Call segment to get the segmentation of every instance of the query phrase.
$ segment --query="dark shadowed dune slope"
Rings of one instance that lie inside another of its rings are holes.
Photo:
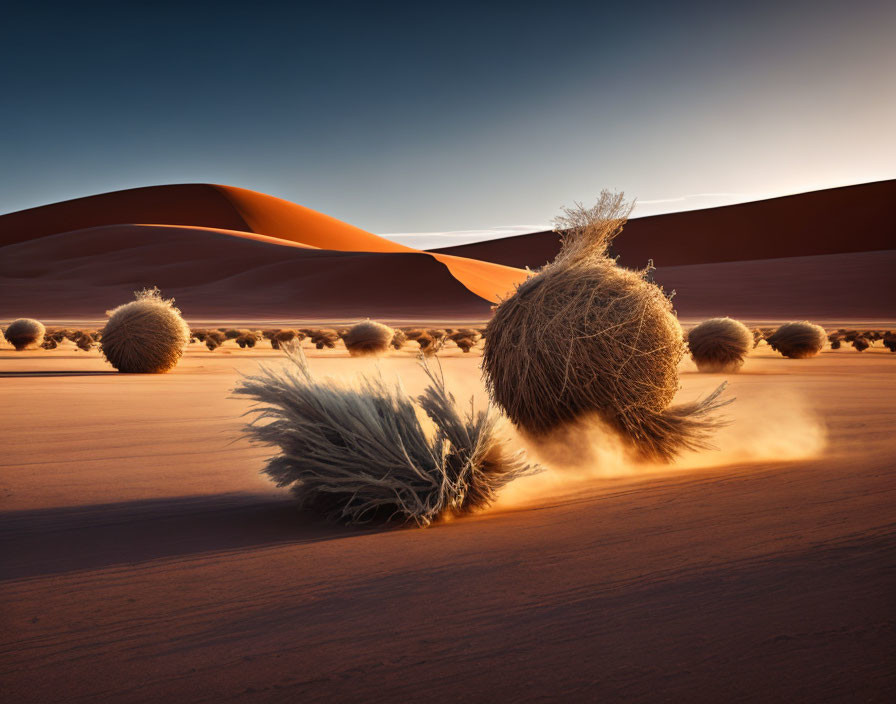
[[[101,318],[106,310],[130,298],[135,287],[159,285],[166,296],[173,296],[188,318],[311,318],[439,316],[488,317],[490,304],[463,285],[436,258],[421,252],[347,252],[317,249],[254,235],[221,229],[152,225],[110,225],[43,237],[4,247],[0,265],[0,318],[22,315],[50,318]]]
[[[896,248],[896,179],[831,189],[735,205],[632,219],[614,245],[614,253],[620,255],[620,263],[629,267],[642,267],[651,259],[660,267],[877,251]],[[518,267],[539,267],[554,257],[559,249],[558,234],[551,232],[540,232],[484,242],[438,249],[432,251]]]

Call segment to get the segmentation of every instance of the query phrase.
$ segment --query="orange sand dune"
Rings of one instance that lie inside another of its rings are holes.
[[[613,250],[625,267],[641,268],[652,258],[658,267],[886,250],[896,248],[896,180],[885,181],[824,190],[742,204],[631,219],[614,243]],[[559,249],[558,234],[551,232],[541,232],[464,245],[431,250],[515,267],[539,267],[554,257]]]
[[[413,251],[406,247],[377,236],[315,211],[281,199],[244,189],[210,184],[176,184],[131,189],[90,196],[24,210],[0,216],[0,246],[54,234],[104,225],[135,223],[187,225],[257,233],[323,248],[354,251]]]
[[[32,316],[49,319],[72,318],[98,319],[108,309],[130,298],[134,288],[157,285],[179,305],[189,319],[351,318],[369,316],[398,319],[409,317],[486,318],[491,304],[462,285],[441,262],[423,252],[337,252],[253,234],[220,229],[158,225],[108,225],[37,238],[2,248],[0,260],[0,317]]]
[[[42,237],[99,226],[139,223],[190,226],[253,233],[327,250],[358,252],[411,253],[419,251],[391,241],[295,203],[242,188],[207,184],[178,184],[131,189],[81,198],[16,212],[0,217],[0,246],[20,243]],[[506,295],[525,278],[525,273],[508,267],[437,254],[426,254],[445,265],[453,276],[477,296],[493,303]]]

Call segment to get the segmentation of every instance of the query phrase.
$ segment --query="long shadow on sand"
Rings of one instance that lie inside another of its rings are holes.
[[[92,505],[79,507],[0,512],[0,581],[4,581],[188,556],[204,553],[214,553],[287,543],[297,544],[354,537],[371,533],[371,529],[359,530],[339,525],[300,511],[293,499],[241,494],[220,494]]]

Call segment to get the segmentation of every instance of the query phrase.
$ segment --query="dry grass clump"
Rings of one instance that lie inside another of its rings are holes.
[[[380,355],[387,352],[395,336],[395,331],[390,327],[375,321],[366,320],[351,327],[342,337],[344,343],[351,356],[363,356]]]
[[[304,338],[304,334],[299,333],[296,329],[285,328],[287,329],[281,329],[276,332],[273,339],[277,341],[281,347],[285,344],[297,338],[300,340]]]
[[[470,328],[462,328],[455,331],[450,331],[448,337],[451,340],[465,353],[469,353],[475,346],[477,342],[481,339],[480,333],[474,329]]]
[[[15,320],[9,324],[4,332],[5,339],[19,352],[30,346],[40,346],[43,342],[46,329],[42,323],[33,319],[21,318]]]
[[[57,349],[58,343],[55,338],[51,337],[45,337],[43,341],[40,345],[41,349],[48,350]]]
[[[339,335],[337,331],[332,329],[321,329],[313,331],[310,337],[310,340],[318,350],[326,348],[331,349],[335,348],[336,344],[339,339]]]
[[[94,347],[95,341],[92,335],[88,333],[84,333],[77,338],[74,342],[78,348],[83,351],[89,351]]]
[[[701,372],[736,372],[741,368],[747,355],[754,345],[754,337],[750,330],[740,322],[727,317],[710,319],[702,322],[689,331],[687,342],[693,360]]]
[[[442,347],[444,339],[443,337],[433,337],[428,331],[422,331],[415,339],[419,346],[422,353],[426,356],[431,356],[436,354]]]
[[[279,448],[279,454],[269,460],[264,472],[281,487],[289,486],[301,503],[349,523],[396,520],[425,526],[445,515],[460,515],[487,506],[506,483],[533,470],[525,464],[519,454],[508,454],[496,431],[498,418],[489,407],[485,411],[461,413],[441,376],[423,364],[431,383],[416,400],[408,396],[399,384],[389,385],[379,376],[363,376],[358,388],[342,386],[329,379],[317,379],[311,374],[300,348],[289,351],[292,367],[275,370],[263,368],[258,375],[244,379],[234,392],[257,401],[255,421],[246,429],[252,439]],[[417,410],[424,411],[436,428],[428,433]]]
[[[896,354],[896,334],[890,331],[886,331],[882,336],[883,345],[892,352]]]
[[[135,301],[121,305],[108,313],[109,319],[101,333],[101,351],[111,365],[123,373],[161,373],[172,369],[180,359],[190,338],[190,331],[179,310],[173,306],[173,300],[162,299],[158,287],[135,292]]]
[[[767,338],[767,343],[776,351],[789,358],[800,359],[817,355],[824,347],[827,337],[823,328],[807,321],[786,323],[777,328],[774,333]]]
[[[452,332],[451,337],[453,339],[459,337],[467,337],[476,341],[482,338],[482,334],[477,330],[473,328],[461,328],[457,330]]]
[[[431,329],[427,329],[426,333],[436,341],[440,343],[440,347],[448,338],[449,333],[443,329],[433,328]]]
[[[871,343],[868,339],[863,336],[858,336],[852,341],[852,345],[858,352],[862,352],[870,347]]]
[[[406,334],[403,330],[399,329],[395,329],[390,345],[396,350],[401,350],[408,338]]]
[[[224,333],[217,330],[211,330],[205,332],[204,341],[209,351],[213,351],[222,345],[226,340]]]
[[[522,431],[535,438],[544,437],[571,422],[594,414],[611,427],[644,459],[670,460],[683,448],[705,448],[710,434],[720,423],[712,413],[724,403],[718,400],[724,384],[702,401],[669,407],[679,387],[677,366],[685,351],[681,328],[663,291],[646,278],[650,268],[640,271],[623,270],[606,252],[612,240],[622,228],[632,208],[621,195],[603,192],[593,209],[577,204],[554,221],[563,246],[555,260],[519,286],[513,295],[500,303],[487,327],[483,366],[490,394]]]
[[[763,334],[762,330],[758,328],[753,328],[751,332],[753,339],[753,348],[758,347],[759,343],[763,341],[765,336]]]
[[[258,340],[258,336],[254,333],[250,331],[245,331],[240,336],[235,339],[240,348],[254,348]]]
[[[458,347],[465,353],[469,353],[471,349],[475,348],[476,343],[474,340],[468,337],[463,337],[461,338],[453,338],[453,340]]]

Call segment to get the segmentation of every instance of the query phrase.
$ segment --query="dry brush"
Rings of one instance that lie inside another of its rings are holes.
[[[682,332],[669,300],[660,288],[646,279],[649,269],[642,271],[623,270],[607,253],[609,245],[622,228],[632,208],[621,195],[604,191],[593,209],[577,204],[554,221],[563,245],[556,259],[520,285],[514,294],[499,304],[486,330],[483,367],[491,396],[525,434],[537,439],[594,414],[644,458],[668,461],[684,448],[706,448],[710,434],[720,423],[713,414],[724,402],[719,400],[724,384],[703,400],[677,406],[670,406],[679,386],[677,366],[685,352]]]
[[[423,394],[414,400],[397,384],[388,384],[379,376],[364,376],[357,388],[312,376],[302,350],[293,346],[288,352],[292,364],[278,370],[262,367],[259,374],[244,379],[234,392],[258,403],[249,413],[256,415],[246,432],[255,441],[278,448],[278,454],[268,460],[264,471],[279,487],[289,487],[302,504],[352,524],[378,520],[398,520],[424,526],[444,516],[465,514],[491,504],[501,487],[517,477],[533,471],[519,455],[508,453],[497,431],[498,417],[490,407],[480,411],[461,413],[442,376],[423,364],[430,382]],[[428,432],[421,422],[420,409],[431,419],[435,429]]]

